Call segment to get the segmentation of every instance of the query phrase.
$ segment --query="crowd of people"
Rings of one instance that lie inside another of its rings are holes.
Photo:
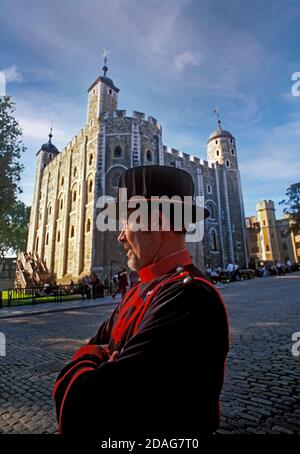
[[[267,265],[262,262],[259,265],[255,270],[255,273],[257,277],[264,277],[277,275],[281,276],[291,272],[298,271],[300,270],[300,264],[298,263],[292,263],[290,259],[288,259],[283,262],[279,261],[275,261],[275,262],[276,263]]]
[[[72,294],[76,293],[80,294],[82,299],[87,299],[101,297],[111,295],[113,299],[119,294],[123,298],[129,288],[135,285],[139,279],[138,273],[132,270],[128,273],[124,267],[110,277],[107,274],[102,281],[94,271],[91,276],[87,276],[80,280],[75,284],[72,279],[68,286],[62,286],[54,281],[45,283],[39,291],[39,296],[48,296],[60,292]],[[215,268],[206,265],[206,270],[205,277],[219,287],[225,282],[232,282],[237,281],[245,277],[245,272],[248,278],[253,277],[263,277],[276,275],[280,276],[290,272],[300,270],[300,264],[293,263],[288,258],[284,263],[277,261],[273,264],[266,265],[263,261],[257,266],[250,269],[241,271],[238,265],[230,262],[224,270],[221,267]]]

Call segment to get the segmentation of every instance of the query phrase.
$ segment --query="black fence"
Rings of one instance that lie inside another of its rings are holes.
[[[41,288],[39,287],[27,288],[7,289],[7,297],[3,298],[3,292],[0,291],[0,307],[27,304],[31,304],[53,302],[61,302],[70,299],[77,299],[80,297],[84,299],[96,298],[105,296],[103,286],[97,285],[80,284],[78,285],[54,285]]]

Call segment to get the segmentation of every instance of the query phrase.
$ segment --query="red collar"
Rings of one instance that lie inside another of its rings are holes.
[[[139,276],[141,281],[149,281],[155,278],[165,274],[170,271],[177,266],[185,266],[191,264],[192,260],[189,251],[185,249],[178,252],[171,254],[167,256],[155,263],[142,268],[139,271]]]

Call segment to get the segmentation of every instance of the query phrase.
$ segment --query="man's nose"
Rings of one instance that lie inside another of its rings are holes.
[[[125,226],[126,225],[124,225],[117,239],[118,242],[121,243],[125,241],[126,241]]]

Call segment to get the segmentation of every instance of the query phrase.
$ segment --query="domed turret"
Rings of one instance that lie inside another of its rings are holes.
[[[229,131],[225,130],[221,127],[221,121],[219,117],[219,112],[215,111],[217,114],[217,127],[215,131],[211,134],[208,140],[207,145],[208,162],[210,163],[224,165],[229,169],[237,169],[236,150],[235,144],[235,140],[233,136]]]
[[[52,154],[58,154],[59,152],[55,145],[53,144],[52,144],[51,140],[53,136],[52,133],[52,127],[50,130],[49,137],[49,141],[46,143],[42,145],[41,150]]]
[[[218,125],[216,130],[211,134],[209,138],[208,143],[212,140],[220,138],[225,138],[234,139],[234,138],[230,132],[221,128],[221,121],[222,120],[218,119]]]

